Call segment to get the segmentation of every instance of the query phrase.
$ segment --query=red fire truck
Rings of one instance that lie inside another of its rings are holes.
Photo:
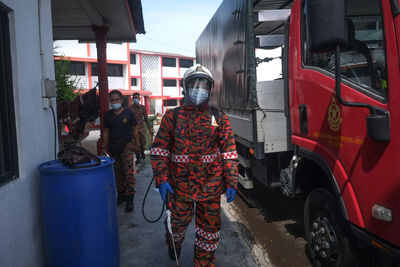
[[[390,254],[400,265],[400,165],[397,161],[400,157],[400,6],[398,0],[224,0],[196,43],[196,56],[199,63],[209,68],[214,75],[215,83],[211,104],[222,108],[229,117],[236,136],[240,165],[240,181],[244,188],[251,188],[255,179],[272,188],[278,187],[289,197],[303,196],[305,200],[304,218],[306,238],[313,262],[318,266],[355,266],[378,265],[375,248]]]

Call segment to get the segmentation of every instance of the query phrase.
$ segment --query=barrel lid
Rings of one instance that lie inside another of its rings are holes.
[[[88,167],[84,168],[72,169],[62,163],[61,160],[54,160],[43,163],[38,166],[38,169],[42,172],[52,172],[50,173],[57,172],[80,172],[88,170],[91,170],[104,167],[109,165],[113,163],[114,161],[112,158],[103,156],[98,156],[101,162],[101,164],[96,166]],[[90,163],[85,163],[75,165],[77,166],[84,166],[91,165],[97,163],[93,160],[92,159]]]

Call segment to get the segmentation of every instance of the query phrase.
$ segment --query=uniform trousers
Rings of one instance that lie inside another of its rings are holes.
[[[140,153],[143,153],[145,149],[146,141],[146,132],[145,127],[141,127],[138,132],[139,132],[140,151]]]
[[[126,196],[135,194],[135,189],[136,179],[134,175],[135,171],[135,168],[133,154],[133,146],[132,142],[128,142],[124,149],[122,153],[118,154],[111,154],[110,156],[115,160],[114,165],[114,172],[116,181],[116,185],[118,193],[118,195],[124,195]]]
[[[170,201],[169,206],[171,213],[171,223],[175,245],[178,249],[184,240],[187,227],[191,222],[195,213],[195,228],[194,261],[193,259],[194,266],[198,267],[215,266],[215,252],[219,241],[221,224],[220,211],[220,196],[206,201],[193,201],[175,193],[170,195]],[[173,246],[171,236],[168,230],[166,221],[165,219],[166,233],[166,244],[171,247]]]

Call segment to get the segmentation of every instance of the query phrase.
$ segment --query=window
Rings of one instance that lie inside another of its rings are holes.
[[[11,67],[10,44],[8,17],[8,11],[0,5],[0,183],[18,176],[18,164],[17,151],[16,134],[14,110],[13,91]]]
[[[107,68],[108,76],[115,77],[123,77],[123,72],[122,65],[120,64],[107,64]],[[96,63],[92,63],[92,75],[94,76],[98,76],[98,64]]]
[[[131,78],[131,86],[137,86],[137,78]]]
[[[178,99],[166,99],[168,100],[164,100],[164,106],[177,106],[178,104]]]
[[[166,87],[175,87],[177,86],[177,82],[176,80],[168,79],[163,79],[163,86]]]
[[[136,65],[136,54],[130,54],[130,64],[135,65]]]
[[[169,67],[176,67],[176,58],[162,57],[162,66]]]
[[[366,90],[385,97],[388,96],[387,71],[386,66],[385,45],[383,27],[383,18],[380,11],[381,9],[379,0],[367,0],[363,1],[353,0],[347,0],[348,45],[342,50],[340,58],[341,64],[341,73],[344,81],[349,81]],[[303,34],[304,40],[303,63],[306,65],[320,68],[334,73],[335,67],[335,61],[334,52],[314,53],[307,50],[306,34]],[[305,30],[305,14],[303,22]]]
[[[70,62],[69,63],[69,68],[68,73],[72,75],[85,75],[85,67],[84,62],[78,62],[72,61]]]
[[[193,60],[185,59],[179,59],[179,62],[180,68],[189,68],[193,66]]]

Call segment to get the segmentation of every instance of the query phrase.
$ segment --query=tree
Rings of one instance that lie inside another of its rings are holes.
[[[55,76],[57,91],[57,102],[68,101],[75,99],[79,95],[80,89],[76,89],[79,82],[79,79],[70,75],[69,70],[70,61],[63,56],[62,55],[59,59],[54,61],[55,67]]]

